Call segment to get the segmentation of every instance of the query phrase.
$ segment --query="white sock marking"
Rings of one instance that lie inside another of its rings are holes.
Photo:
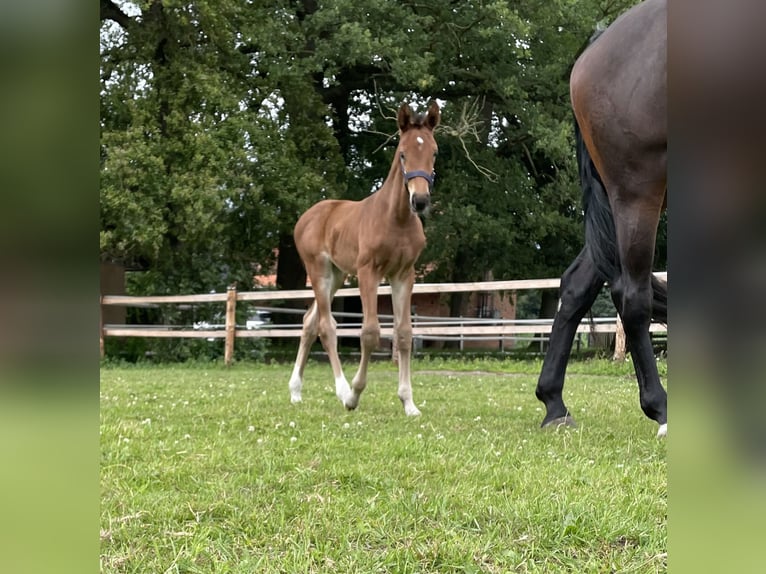
[[[291,397],[291,402],[296,403],[301,402],[302,398],[301,395],[302,385],[302,381],[300,376],[298,367],[296,366],[293,371],[288,384]]]
[[[335,379],[336,395],[340,401],[345,403],[346,399],[351,395],[351,390],[349,385],[344,375],[341,375]]]

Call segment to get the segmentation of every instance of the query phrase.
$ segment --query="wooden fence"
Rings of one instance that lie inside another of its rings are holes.
[[[301,325],[266,325],[253,330],[236,326],[236,307],[239,302],[260,302],[298,300],[309,301],[314,298],[311,290],[254,291],[238,292],[235,287],[230,287],[227,292],[198,295],[142,296],[105,295],[101,297],[101,306],[137,306],[142,307],[167,304],[225,303],[225,322],[223,329],[207,328],[178,328],[166,325],[115,325],[100,323],[100,352],[104,357],[104,337],[150,337],[225,338],[224,362],[231,364],[236,338],[261,337],[300,337]],[[550,334],[553,320],[517,320],[413,316],[413,334],[415,338],[436,340],[445,339],[462,341],[488,339],[499,340],[501,347],[504,339],[514,339],[521,335]],[[472,282],[465,283],[435,284],[422,283],[414,285],[413,293],[500,292],[558,288],[560,279],[550,279]],[[578,328],[578,333],[618,333],[617,342],[625,339],[620,337],[621,324],[616,317],[590,321],[584,320]],[[338,337],[359,337],[360,325],[339,324],[337,331]],[[380,315],[381,338],[391,338],[393,334],[392,316]],[[336,297],[359,296],[359,288],[345,288],[338,290]],[[390,295],[392,287],[382,284],[377,292],[381,295]],[[651,332],[667,332],[666,325],[651,324]],[[281,309],[286,312],[303,313],[303,309]],[[621,350],[618,345],[614,356],[624,355],[624,346]],[[357,314],[333,313],[337,316],[362,316]],[[654,274],[667,281],[667,272]]]

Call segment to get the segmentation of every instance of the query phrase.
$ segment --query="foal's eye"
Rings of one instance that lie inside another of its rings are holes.
[[[400,159],[403,160],[404,160],[405,156],[404,152],[400,152]]]

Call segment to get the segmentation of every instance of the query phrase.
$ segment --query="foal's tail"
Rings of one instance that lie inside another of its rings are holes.
[[[576,149],[582,190],[582,197],[585,220],[585,245],[600,277],[606,282],[610,284],[618,278],[621,273],[621,265],[617,243],[613,215],[604,184],[584,142],[579,125],[575,122]],[[667,324],[667,284],[652,275],[652,286],[653,292],[652,315],[653,320]]]

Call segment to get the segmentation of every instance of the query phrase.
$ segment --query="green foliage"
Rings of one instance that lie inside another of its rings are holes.
[[[428,0],[416,4],[379,0],[245,4],[231,0],[178,3],[144,0],[122,18],[102,12],[101,47],[101,258],[120,261],[152,275],[137,293],[220,291],[234,281],[248,289],[253,271],[271,265],[281,235],[290,234],[299,215],[313,203],[327,197],[363,198],[384,179],[393,156],[396,107],[404,98],[421,106],[434,97],[444,103],[433,213],[427,223],[428,247],[421,260],[435,280],[481,280],[489,270],[498,279],[560,275],[581,246],[580,198],[572,137],[572,116],[568,100],[568,71],[598,22],[613,19],[629,2],[612,3],[532,0],[449,3]]]

